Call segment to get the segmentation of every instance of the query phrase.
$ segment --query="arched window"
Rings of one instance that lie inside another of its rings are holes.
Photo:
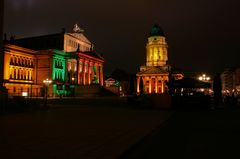
[[[33,62],[34,61],[30,60],[30,67],[33,67]]]
[[[19,65],[22,66],[22,57],[20,57],[19,60]]]
[[[26,70],[23,70],[23,79],[26,80]]]
[[[13,57],[11,55],[10,60],[10,65],[13,65]]]
[[[16,69],[14,67],[13,74],[13,79],[16,79]]]
[[[31,80],[33,80],[32,75],[32,71],[33,70],[29,71],[29,75],[30,73],[29,78]]]
[[[30,75],[30,71],[28,71],[28,80],[31,80]]]
[[[61,81],[62,76],[61,75],[61,70],[59,73],[59,78]]]
[[[16,79],[19,79],[20,78],[19,71],[20,70],[16,69]]]
[[[19,65],[19,57],[16,57],[16,65]]]
[[[10,74],[9,79],[12,79],[13,77],[13,68],[10,68]]]
[[[57,72],[55,72],[55,80],[57,80]]]
[[[28,70],[26,70],[26,80],[28,80],[29,79],[28,74]]]
[[[20,79],[23,79],[23,72],[24,71],[20,70]]]

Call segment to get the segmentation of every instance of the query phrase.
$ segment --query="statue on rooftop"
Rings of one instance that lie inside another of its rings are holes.
[[[85,31],[79,27],[78,24],[75,24],[73,30],[75,33],[81,33]]]

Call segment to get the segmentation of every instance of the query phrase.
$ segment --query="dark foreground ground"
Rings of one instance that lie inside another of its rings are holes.
[[[240,109],[222,108],[221,109],[209,111],[193,111],[179,111],[175,112],[169,119],[169,120],[156,130],[123,154],[120,158],[125,159],[157,159],[161,158],[168,159],[182,158],[187,159],[217,159],[222,158],[227,159],[240,158]]]
[[[70,159],[74,158],[89,159],[105,159],[117,158],[132,146],[161,125],[165,121],[171,116],[172,112],[141,108],[142,109],[129,107],[123,99],[119,98],[99,98],[97,99],[80,99],[50,100],[48,102],[51,107],[47,110],[30,111],[26,112],[5,114],[0,116],[0,159],[17,159],[21,158],[28,159]]]
[[[188,159],[217,158],[240,158],[239,147],[240,149],[240,111],[238,107],[221,107],[213,110],[209,109],[191,109],[163,110],[149,109],[145,107],[140,107],[128,105],[125,99],[118,98],[95,98],[91,99],[74,99],[56,100],[52,99],[48,101],[49,109],[43,110],[6,114],[0,115],[0,159],[14,159],[18,158],[35,159],[56,158],[107,159],[113,159],[118,158],[125,159],[142,158],[146,159],[165,158],[184,158]]]

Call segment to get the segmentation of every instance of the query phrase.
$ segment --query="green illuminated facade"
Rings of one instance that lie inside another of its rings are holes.
[[[65,83],[66,81],[66,65],[67,53],[58,50],[54,50],[53,53],[54,53],[53,56],[52,71],[53,89],[53,93],[59,95],[65,95],[66,93]]]

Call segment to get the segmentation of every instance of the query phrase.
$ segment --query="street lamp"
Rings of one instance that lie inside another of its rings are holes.
[[[75,78],[73,76],[72,78],[72,82],[74,85],[75,81]]]
[[[52,82],[53,81],[48,79],[48,78],[44,80],[43,81],[44,85],[45,83],[45,104],[44,104],[46,107],[47,103],[48,89],[49,86]]]
[[[204,82],[210,81],[211,78],[208,76],[205,75],[207,74],[203,74],[197,78],[201,81],[205,81]]]
[[[199,80],[204,82],[209,83],[211,84],[211,80],[210,82],[211,78],[205,74],[203,74],[197,78],[199,79]],[[202,91],[200,92],[206,92],[204,93],[210,94],[212,92],[210,87],[209,89],[204,88],[199,89]]]

